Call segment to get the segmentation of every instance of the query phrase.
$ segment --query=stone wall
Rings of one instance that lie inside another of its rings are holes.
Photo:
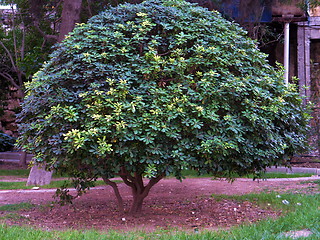
[[[20,110],[21,109],[20,105],[23,98],[23,94],[22,91],[15,88],[10,88],[9,92],[6,95],[0,106],[3,110],[3,114],[0,117],[0,131],[4,132],[4,133],[14,137],[18,137],[18,129],[16,121],[16,115]]]

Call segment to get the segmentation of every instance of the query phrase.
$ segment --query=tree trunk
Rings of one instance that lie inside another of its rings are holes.
[[[123,214],[124,212],[124,207],[123,200],[120,193],[116,183],[111,181],[111,180],[105,177],[102,177],[105,183],[109,185],[113,188],[116,198],[117,198],[118,206],[120,214]]]
[[[122,167],[121,171],[119,174],[122,179],[126,185],[128,185],[132,190],[133,202],[129,212],[130,215],[136,215],[141,213],[144,199],[147,197],[152,187],[162,179],[165,175],[166,174],[161,174],[158,176],[150,179],[148,183],[145,185],[143,181],[143,178],[142,173],[139,173],[135,172],[133,177],[129,171],[128,173],[124,167]]]
[[[27,157],[27,153],[24,151],[23,150],[20,154],[19,165],[23,167],[26,167],[27,165],[27,161],[26,163]]]
[[[133,202],[130,209],[129,214],[131,215],[135,215],[140,214],[142,210],[143,202],[146,196],[144,196],[144,194],[133,193]]]
[[[58,41],[60,42],[64,39],[65,35],[66,35],[74,29],[76,22],[77,24],[80,20],[80,15],[82,3],[82,0],[64,0],[62,14],[61,19],[60,32],[58,37]]]
[[[40,166],[42,165],[35,164],[31,169],[26,186],[34,185],[37,186],[41,186],[45,185],[50,184],[52,176],[53,171],[46,171],[44,165]]]

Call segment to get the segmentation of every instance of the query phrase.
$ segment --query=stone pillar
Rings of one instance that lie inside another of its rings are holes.
[[[311,96],[310,88],[311,84],[310,71],[310,29],[306,22],[301,22],[299,23],[298,24],[298,28],[297,39],[298,47],[297,52],[298,50],[297,59],[298,70],[299,86],[299,91],[301,95],[306,97],[305,102],[305,103],[310,100],[310,94]]]

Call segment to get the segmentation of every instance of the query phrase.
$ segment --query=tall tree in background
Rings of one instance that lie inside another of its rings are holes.
[[[72,31],[76,23],[80,22],[80,17],[82,4],[82,0],[72,0],[56,1],[34,0],[30,0],[26,6],[25,10],[29,12],[31,20],[31,25],[33,25],[37,31],[41,34],[45,41],[52,44],[58,41],[62,41],[67,34]]]
[[[63,40],[65,36],[66,35],[74,29],[76,23],[79,23],[80,19],[80,14],[81,10],[82,0],[64,0],[63,4],[63,8],[61,16],[61,21],[59,34],[58,39],[59,42]]]

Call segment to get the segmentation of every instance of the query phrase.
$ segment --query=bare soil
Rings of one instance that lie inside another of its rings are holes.
[[[274,218],[280,216],[283,212],[277,212],[269,208],[262,208],[253,203],[246,201],[240,202],[233,200],[221,200],[211,196],[220,194],[235,195],[265,191],[276,191],[280,193],[288,191],[311,192],[319,191],[315,184],[304,179],[272,179],[264,181],[253,181],[249,179],[238,179],[232,183],[208,178],[202,178],[186,179],[181,182],[171,177],[160,181],[151,191],[144,203],[143,210],[140,216],[120,215],[117,209],[116,199],[110,186],[100,187],[91,189],[88,193],[76,199],[72,205],[61,206],[53,203],[54,190],[32,190],[0,191],[0,205],[28,202],[34,204],[34,208],[16,211],[15,214],[5,211],[0,211],[0,216],[8,225],[29,225],[45,229],[95,229],[106,231],[111,229],[126,230],[143,229],[149,231],[174,228],[190,230],[199,229],[212,229],[227,228],[238,224],[255,222],[269,217]],[[131,201],[130,189],[124,183],[118,183],[119,189],[126,203],[126,209],[128,209]]]

